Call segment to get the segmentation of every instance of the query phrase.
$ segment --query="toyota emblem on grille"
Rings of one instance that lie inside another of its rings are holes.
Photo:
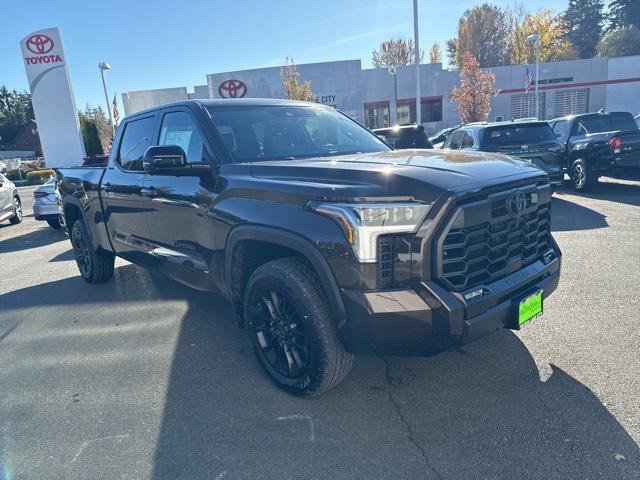
[[[523,212],[526,207],[526,198],[524,193],[520,191],[515,191],[509,198],[506,203],[506,206],[509,214],[514,218],[521,216]]]

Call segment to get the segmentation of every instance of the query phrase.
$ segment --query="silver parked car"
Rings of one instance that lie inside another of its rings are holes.
[[[34,199],[33,208],[34,216],[35,220],[46,221],[52,228],[59,229],[60,227],[58,203],[56,196],[56,177],[51,177],[48,181],[36,189],[33,194]]]
[[[9,220],[11,224],[17,224],[21,222],[23,217],[21,201],[17,190],[14,184],[5,177],[4,175],[0,174],[0,222],[7,220]]]

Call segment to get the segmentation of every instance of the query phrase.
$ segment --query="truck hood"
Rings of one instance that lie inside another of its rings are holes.
[[[544,177],[544,172],[525,161],[495,153],[443,150],[397,150],[377,153],[289,160],[256,162],[251,165],[252,177],[280,183],[285,182],[291,187],[298,185],[317,194],[328,189],[332,196],[345,197],[389,197],[412,196],[418,199],[424,199],[424,193],[428,190],[429,196],[446,191],[461,193],[528,177]]]

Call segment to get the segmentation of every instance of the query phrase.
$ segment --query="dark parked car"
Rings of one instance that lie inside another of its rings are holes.
[[[561,253],[550,232],[550,188],[547,175],[527,162],[492,154],[435,150],[392,150],[376,136],[335,109],[311,103],[267,99],[191,100],[140,112],[125,118],[117,133],[107,168],[59,168],[59,189],[68,230],[81,276],[92,284],[111,279],[116,255],[152,269],[201,290],[220,292],[230,300],[238,325],[246,328],[259,362],[274,382],[286,391],[303,396],[318,394],[341,382],[350,370],[354,354],[405,353],[431,355],[466,344],[501,328],[517,329],[542,313],[542,305],[559,282]]]
[[[547,172],[549,176],[551,184],[555,186],[562,184],[563,178],[561,146],[547,123],[542,121],[509,121],[507,122],[485,123],[473,123],[462,126],[447,138],[443,148],[455,150],[472,150],[501,153],[520,158]]]
[[[387,144],[391,145],[394,149],[432,149],[433,146],[429,140],[422,125],[403,125],[386,128],[376,129],[372,131],[384,140]]]
[[[627,112],[598,112],[554,119],[549,122],[555,135],[562,144],[563,166],[568,172],[575,191],[585,191],[597,184],[598,176],[606,174],[623,174],[636,169],[640,167],[640,131],[631,114]]]
[[[434,148],[441,148],[451,133],[458,129],[461,125],[456,125],[456,126],[443,129],[440,130],[430,137],[429,136],[429,140],[432,144]]]

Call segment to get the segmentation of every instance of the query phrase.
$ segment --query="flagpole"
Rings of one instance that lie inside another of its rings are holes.
[[[421,99],[420,76],[420,50],[419,45],[418,22],[418,7],[417,0],[413,0],[414,26],[414,36],[415,56],[414,61],[415,65],[416,87],[416,121],[417,125],[421,125]]]

